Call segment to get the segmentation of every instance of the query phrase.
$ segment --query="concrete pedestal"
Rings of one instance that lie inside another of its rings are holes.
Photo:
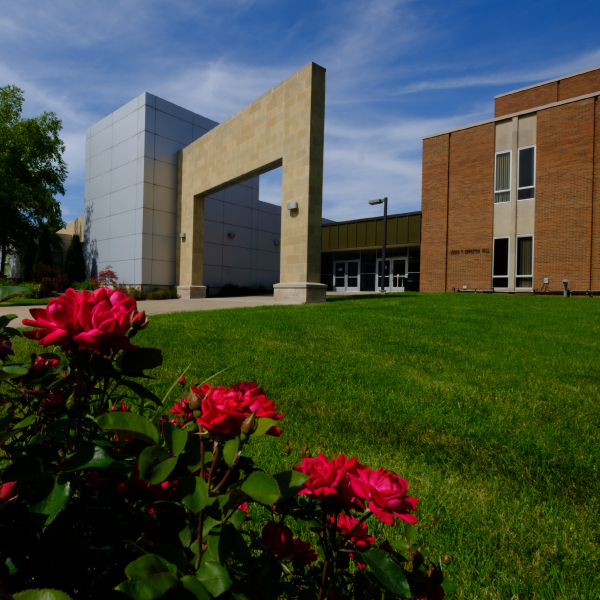
[[[326,301],[326,295],[327,287],[325,284],[304,282],[293,282],[289,283],[280,283],[274,284],[274,296],[276,303],[283,304],[321,303]]]
[[[177,286],[177,292],[178,296],[182,299],[191,299],[206,298],[207,292],[206,286],[198,286],[193,285],[189,286]]]

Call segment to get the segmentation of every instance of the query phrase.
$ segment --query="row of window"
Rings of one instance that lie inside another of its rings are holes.
[[[517,236],[516,253],[516,257],[515,288],[533,288],[533,236]],[[493,288],[509,288],[509,278],[510,250],[509,246],[510,238],[506,237],[494,238],[493,255]]]
[[[518,150],[517,193],[517,200],[535,199],[535,146],[521,148]],[[512,152],[510,151],[496,153],[495,172],[494,199],[494,203],[506,202],[510,201],[511,174],[512,164]]]

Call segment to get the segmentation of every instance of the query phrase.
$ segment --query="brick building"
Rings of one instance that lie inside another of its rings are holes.
[[[561,281],[566,278],[572,290],[600,290],[600,148],[600,67],[496,96],[495,117],[490,120],[427,136],[423,143],[423,174],[420,291],[439,292],[466,289],[505,291],[557,290],[562,288]]]

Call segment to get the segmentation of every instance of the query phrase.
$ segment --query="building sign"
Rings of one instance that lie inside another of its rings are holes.
[[[469,254],[478,254],[482,253],[485,254],[490,253],[490,249],[488,248],[484,248],[482,249],[475,249],[455,250],[451,250],[450,254],[452,255]]]

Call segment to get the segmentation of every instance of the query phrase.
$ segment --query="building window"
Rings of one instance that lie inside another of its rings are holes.
[[[533,238],[529,236],[525,237],[517,237],[517,257],[516,280],[516,288],[533,288]]]
[[[518,200],[533,199],[535,196],[535,147],[534,146],[519,149],[518,174],[518,192],[517,194]]]
[[[494,238],[493,255],[493,288],[508,288],[509,260],[509,238]]]
[[[496,153],[495,164],[495,175],[494,198],[494,203],[506,202],[510,201],[510,190],[511,168],[511,152]]]

